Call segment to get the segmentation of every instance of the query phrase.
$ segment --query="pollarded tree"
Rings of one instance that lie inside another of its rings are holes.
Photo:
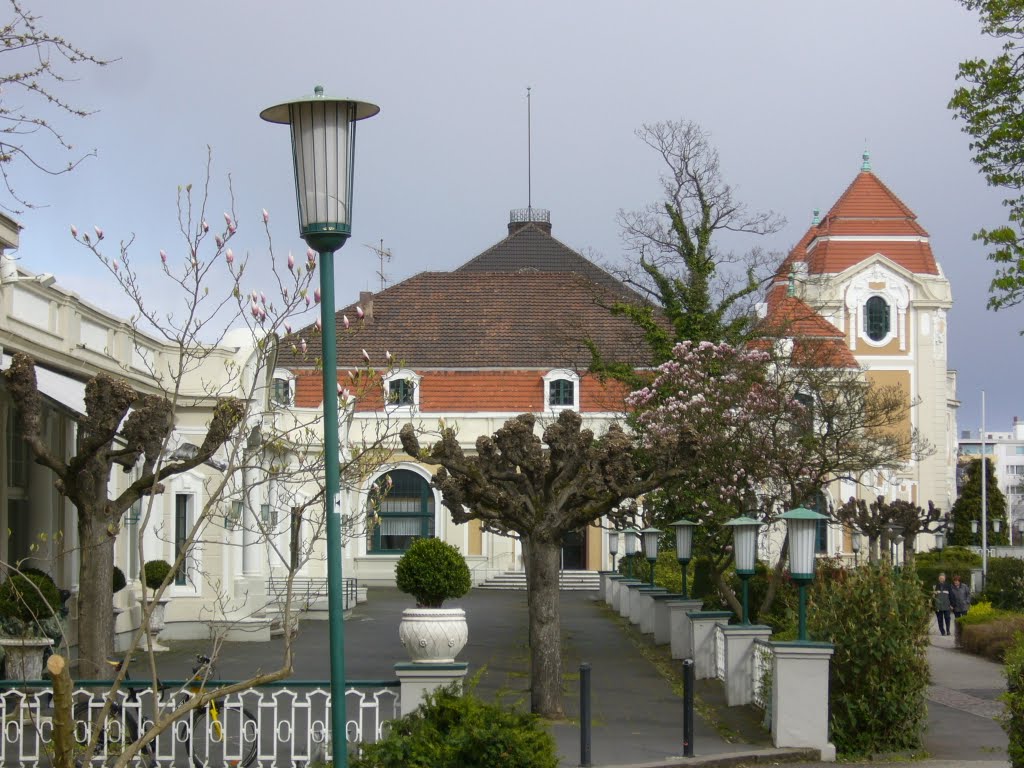
[[[475,519],[490,526],[517,534],[523,544],[529,599],[529,632],[531,655],[531,708],[534,713],[553,718],[563,717],[559,590],[560,552],[564,536],[606,516],[623,523],[633,509],[627,502],[654,489],[688,463],[692,454],[686,440],[664,440],[657,448],[675,454],[674,462],[639,462],[632,438],[615,424],[599,437],[583,427],[580,414],[565,410],[543,432],[542,438],[535,433],[536,417],[526,413],[510,419],[492,435],[477,438],[475,455],[466,455],[453,428],[442,428],[439,441],[428,449],[422,449],[411,423],[401,429],[402,446],[409,455],[424,463],[439,466],[432,483],[443,495],[443,502],[455,524]],[[643,467],[658,466],[656,472]]]
[[[998,265],[990,287],[989,308],[997,309],[1018,304],[1024,297],[1024,193],[1024,167],[1020,149],[1024,136],[1024,112],[1020,107],[1024,93],[1024,0],[959,0],[966,9],[979,11],[983,33],[1003,43],[1001,53],[989,59],[975,58],[960,63],[957,77],[963,84],[955,90],[948,107],[964,122],[963,130],[972,137],[973,162],[978,165],[989,184],[1006,190],[1008,195],[1002,203],[1007,209],[1007,223],[978,231],[974,237],[992,248],[987,257]]]
[[[890,559],[888,546],[896,536],[902,536],[904,541],[904,561],[909,560],[914,551],[914,543],[919,533],[937,533],[944,529],[941,512],[930,500],[926,509],[908,501],[902,500],[887,501],[883,496],[879,496],[870,504],[864,499],[851,498],[835,510],[834,517],[846,526],[867,536],[868,540],[868,556],[871,563]]]
[[[958,497],[952,508],[953,529],[949,535],[949,544],[981,546],[981,516],[982,504],[981,481],[981,461],[976,459],[967,464],[965,481],[960,488]],[[985,458],[986,474],[987,540],[988,546],[1009,544],[1009,527],[1007,521],[1007,506],[1006,499],[999,488],[992,459]],[[996,532],[993,525],[996,520],[1000,521],[1000,532]],[[976,533],[972,531],[972,522],[979,527]]]

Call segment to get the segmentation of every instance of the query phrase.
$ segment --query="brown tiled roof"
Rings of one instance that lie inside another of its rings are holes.
[[[930,246],[927,242],[898,242],[874,240],[859,240],[855,241],[820,241],[807,255],[809,274],[838,273],[879,253],[913,273],[924,274],[939,274]]]
[[[543,226],[531,222],[522,225],[508,236],[458,268],[455,272],[510,272],[531,271],[577,273],[592,282],[616,292],[627,292],[626,287],[611,275],[572,249],[551,236]]]
[[[780,284],[772,287],[768,297],[768,314],[758,327],[763,338],[789,338],[794,339],[793,362],[800,365],[844,367],[856,368],[859,364],[845,342],[844,333],[824,318],[809,305],[798,297],[787,295],[787,285]]]
[[[357,367],[363,364],[361,349],[366,349],[375,365],[383,367],[386,350],[397,360],[409,368],[586,368],[592,360],[582,340],[591,337],[606,358],[641,365],[649,363],[650,355],[640,333],[629,319],[614,316],[601,302],[610,302],[611,294],[572,272],[486,272],[463,270],[452,272],[424,272],[375,294],[365,307],[367,318],[358,322],[354,303],[336,313],[339,367]],[[310,367],[321,354],[320,336],[308,327],[282,340],[279,365],[293,369]],[[302,338],[309,344],[306,355],[291,350]],[[350,330],[343,329],[343,314],[352,322]]]

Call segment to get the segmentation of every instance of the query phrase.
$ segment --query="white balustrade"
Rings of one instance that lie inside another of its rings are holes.
[[[752,658],[753,704],[764,711],[771,703],[772,668],[774,652],[771,645],[767,641],[755,640]]]
[[[331,696],[327,682],[296,683],[250,689],[216,700],[216,723],[209,704],[187,712],[145,747],[133,764],[167,768],[194,757],[212,768],[241,763],[247,753],[255,749],[254,768],[295,766],[329,762],[333,754],[330,742]],[[53,737],[52,689],[42,686],[0,690],[0,766],[43,768],[52,765]],[[112,696],[113,704],[106,716],[104,732],[93,757],[92,765],[106,765],[157,722],[194,695],[181,687],[163,687],[155,697],[152,688],[123,688]],[[352,744],[372,743],[386,735],[389,722],[400,717],[400,694],[398,680],[362,684],[357,682],[346,689],[347,739]],[[93,723],[102,717],[109,688],[79,689],[73,693],[76,740],[86,744]]]
[[[722,624],[716,624],[714,632],[715,672],[715,676],[718,680],[725,681],[726,677],[726,653],[724,632]]]

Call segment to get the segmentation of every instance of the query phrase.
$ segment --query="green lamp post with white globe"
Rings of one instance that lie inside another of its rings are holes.
[[[356,122],[379,113],[379,106],[365,102],[325,97],[322,86],[316,86],[313,96],[275,105],[262,111],[259,117],[269,122],[290,125],[300,235],[320,257],[320,273],[324,430],[326,528],[332,717],[331,732],[334,765],[344,768],[348,765],[346,731],[341,515],[338,500],[340,484],[339,455],[339,427],[334,284],[334,253],[342,247],[351,234]]]
[[[755,569],[757,542],[757,533],[762,525],[761,521],[749,517],[741,516],[725,523],[726,526],[732,527],[734,542],[733,548],[735,570],[742,583],[742,624],[749,625],[749,580],[755,573]]]
[[[668,525],[675,530],[676,546],[676,556],[681,568],[681,592],[684,599],[688,599],[687,582],[687,568],[692,556],[693,529],[698,526],[694,522],[684,519],[680,519]]]
[[[790,576],[799,586],[799,630],[798,637],[800,641],[807,641],[806,616],[806,588],[813,581],[816,556],[816,544],[819,521],[827,519],[827,516],[802,506],[784,513],[779,517],[786,521],[789,543]]]

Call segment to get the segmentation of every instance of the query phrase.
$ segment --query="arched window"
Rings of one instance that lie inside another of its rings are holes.
[[[367,524],[367,553],[372,554],[387,554],[404,552],[416,538],[434,537],[434,498],[428,481],[412,470],[396,469],[379,478],[376,482],[381,487],[386,487],[386,477],[391,477],[391,486],[380,502],[377,512],[379,519],[377,524]]]
[[[421,377],[411,370],[407,369],[399,369],[384,377],[384,394],[386,409],[401,409],[412,410],[418,408],[420,401],[419,381]]]
[[[557,369],[549,372],[543,377],[545,389],[545,409],[555,411],[569,409],[578,410],[580,406],[579,375],[573,371],[565,369]]]
[[[890,306],[882,296],[872,296],[866,301],[864,312],[864,330],[869,339],[876,342],[882,341],[890,333]]]
[[[289,407],[294,404],[295,388],[294,374],[287,370],[283,369],[276,369],[273,373],[271,381],[270,398],[270,403],[271,407]]]

